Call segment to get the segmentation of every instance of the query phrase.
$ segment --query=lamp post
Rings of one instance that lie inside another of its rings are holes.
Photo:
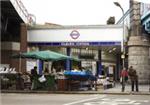
[[[121,47],[122,55],[121,54],[122,62],[123,64],[122,65],[124,69],[125,65],[125,52],[124,43],[125,37],[125,33],[124,20],[124,10],[121,5],[117,2],[114,2],[115,5],[119,7],[122,11],[123,19],[123,25],[122,23],[123,27],[123,39]]]

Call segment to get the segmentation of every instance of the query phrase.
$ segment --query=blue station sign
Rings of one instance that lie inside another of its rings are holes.
[[[31,45],[42,45],[55,46],[114,46],[119,45],[117,46],[121,45],[121,42],[39,42],[33,43],[34,42],[30,43],[27,44]]]

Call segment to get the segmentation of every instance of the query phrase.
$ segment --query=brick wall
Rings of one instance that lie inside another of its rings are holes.
[[[16,71],[19,71],[19,59],[16,59],[12,58],[12,55],[18,53],[19,51],[6,50],[2,50],[1,53],[1,64],[9,64],[10,68],[16,68]]]
[[[21,25],[21,29],[20,33],[21,31],[20,36],[20,52],[27,52],[27,28],[26,24],[22,23]],[[22,67],[21,65],[21,70],[22,72],[26,71],[26,61],[27,60],[23,59],[21,61]]]

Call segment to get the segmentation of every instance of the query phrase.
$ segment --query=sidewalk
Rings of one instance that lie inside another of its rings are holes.
[[[118,93],[123,94],[149,94],[150,96],[150,90],[148,89],[150,89],[149,85],[139,85],[139,92],[131,92],[131,86],[132,85],[128,84],[125,86],[125,90],[123,93],[121,90],[122,87],[121,84],[117,83],[114,88],[112,88],[104,90],[104,93],[116,93],[120,94]]]
[[[1,90],[2,93],[29,93],[44,94],[106,94],[121,95],[150,95],[149,87],[150,89],[149,85],[139,85],[139,92],[131,92],[131,85],[126,85],[125,87],[125,91],[123,92],[121,92],[121,84],[116,84],[115,87],[103,90],[104,89],[102,89],[95,91],[94,90],[90,91],[47,91],[33,90],[35,91],[31,90]]]

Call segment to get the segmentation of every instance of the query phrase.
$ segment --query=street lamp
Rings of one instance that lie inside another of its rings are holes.
[[[115,5],[119,7],[122,11],[123,19],[123,39],[121,47],[121,50],[123,54],[121,56],[122,60],[123,59],[122,63],[124,64],[122,64],[124,69],[125,65],[125,52],[124,43],[125,37],[125,33],[124,20],[124,10],[121,5],[117,2],[114,2]]]

